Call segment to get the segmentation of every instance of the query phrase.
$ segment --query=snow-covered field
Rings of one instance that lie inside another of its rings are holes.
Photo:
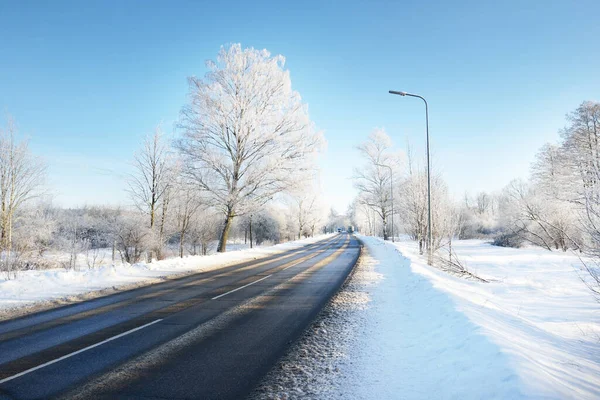
[[[498,248],[480,241],[462,241],[454,243],[455,250],[470,269],[492,282],[483,283],[452,276],[428,266],[419,255],[414,242],[389,243],[377,238],[361,237],[366,249],[354,276],[319,316],[313,325],[288,354],[271,372],[254,394],[253,399],[506,399],[530,398],[559,399],[600,399],[600,306],[580,280],[577,270],[579,259],[572,255],[533,248],[519,249]]]
[[[503,358],[519,379],[519,389],[524,396],[555,398],[594,399],[600,398],[600,305],[581,280],[580,261],[576,255],[560,252],[551,252],[538,248],[513,249],[496,247],[481,241],[459,241],[454,244],[454,250],[471,271],[491,282],[485,283],[464,280],[428,267],[418,255],[416,244],[404,241],[396,246],[410,261],[411,270],[431,282],[434,289],[442,292],[450,297],[454,309],[466,315],[477,327],[477,331],[490,340],[501,352],[497,356]],[[377,239],[367,238],[371,246],[376,246]],[[485,358],[481,358],[481,362],[490,362]]]
[[[106,291],[108,289],[125,288],[159,281],[170,276],[219,268],[239,262],[264,257],[295,248],[326,238],[331,235],[322,235],[311,238],[272,246],[238,250],[244,245],[236,244],[228,247],[227,253],[198,256],[176,257],[150,263],[141,262],[131,265],[121,263],[107,264],[92,268],[82,265],[79,270],[51,269],[36,271],[20,271],[16,279],[6,280],[6,276],[0,275],[0,318],[10,316],[23,310],[50,302],[54,304],[87,298],[90,292]]]

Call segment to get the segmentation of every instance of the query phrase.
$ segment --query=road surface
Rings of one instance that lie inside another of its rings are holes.
[[[59,308],[0,323],[0,399],[94,398],[195,399],[242,399],[303,331],[347,277],[359,256],[360,248],[356,238],[342,234],[304,247],[264,258]]]

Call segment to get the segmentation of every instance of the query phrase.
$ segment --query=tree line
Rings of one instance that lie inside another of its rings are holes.
[[[567,126],[560,131],[560,142],[545,145],[539,150],[527,180],[514,180],[506,187],[493,193],[482,192],[474,196],[465,195],[459,202],[449,196],[447,187],[438,171],[432,170],[432,233],[434,250],[451,249],[452,239],[489,238],[495,245],[517,247],[530,243],[548,250],[561,251],[573,250],[584,256],[586,260],[600,260],[600,103],[587,101],[566,116]],[[376,129],[358,149],[364,164],[355,170],[354,181],[359,193],[347,212],[363,233],[389,238],[392,212],[392,193],[389,185],[392,178],[394,215],[396,219],[395,231],[403,233],[418,242],[422,253],[425,249],[427,233],[427,183],[426,170],[414,160],[409,146],[405,152],[397,152],[385,130]],[[600,282],[596,263],[584,261],[585,267],[596,282]]]
[[[132,159],[132,171],[127,180],[127,190],[133,207],[124,206],[120,208],[97,207],[73,209],[54,207],[43,189],[46,172],[46,165],[30,152],[26,141],[20,141],[11,120],[0,132],[0,243],[2,254],[2,268],[10,279],[18,269],[43,268],[48,258],[42,256],[56,250],[70,255],[62,261],[65,267],[74,268],[81,263],[82,254],[94,264],[93,252],[102,249],[109,252],[112,260],[118,258],[128,263],[164,258],[177,249],[177,255],[206,254],[215,243],[217,252],[225,252],[231,235],[258,244],[265,242],[277,243],[312,235],[325,230],[327,215],[319,195],[316,161],[324,140],[309,117],[308,110],[299,93],[293,89],[283,56],[235,44],[228,47],[222,47],[215,60],[207,62],[208,72],[202,77],[188,77],[188,97],[176,126],[176,140],[167,140],[160,127],[146,139]]]

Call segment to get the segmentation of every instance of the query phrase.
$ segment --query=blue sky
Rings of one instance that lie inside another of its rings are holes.
[[[599,1],[477,1],[453,2],[391,1],[255,2],[51,1],[0,1],[0,111],[13,115],[35,153],[44,157],[49,166],[49,185],[56,195],[56,203],[66,205],[127,203],[123,177],[129,170],[129,162],[144,136],[162,121],[165,131],[170,133],[187,96],[186,76],[205,74],[204,60],[214,59],[221,45],[236,42],[286,56],[293,84],[308,104],[312,119],[324,132],[329,145],[322,159],[322,183],[327,200],[343,212],[354,194],[350,178],[357,155],[354,149],[376,127],[384,127],[400,148],[410,139],[415,154],[424,154],[424,115],[421,101],[386,94],[389,89],[406,90],[424,95],[430,103],[430,127],[435,163],[455,195],[500,189],[515,177],[525,177],[537,149],[545,142],[558,140],[558,130],[565,125],[564,115],[586,99],[600,101],[600,54],[597,50]]]

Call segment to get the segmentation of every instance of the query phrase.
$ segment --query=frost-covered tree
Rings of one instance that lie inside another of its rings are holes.
[[[260,245],[266,242],[276,244],[281,241],[281,234],[282,230],[278,220],[270,210],[264,210],[253,216],[253,223],[252,227],[253,231],[253,238],[256,245]]]
[[[289,211],[293,212],[296,222],[296,236],[299,240],[303,237],[313,236],[317,230],[318,226],[324,224],[327,213],[326,209],[322,204],[316,178],[312,181],[306,182],[302,185],[299,185],[291,190],[286,202],[289,204]]]
[[[117,249],[122,260],[128,263],[135,263],[139,261],[144,253],[150,245],[151,239],[151,233],[143,218],[139,213],[131,212],[122,214],[119,219],[114,225],[114,235]]]
[[[513,182],[505,189],[502,207],[502,220],[505,230],[522,239],[549,249],[581,249],[586,247],[586,221],[589,222],[589,208],[594,208],[593,203],[600,199],[600,169],[598,135],[600,131],[600,103],[584,102],[573,112],[566,117],[570,124],[562,131],[562,141],[557,145],[547,144],[540,149],[531,170],[531,178],[529,182]]]
[[[388,166],[393,169],[398,169],[399,159],[399,155],[392,152],[392,144],[391,140],[384,129],[375,129],[369,136],[368,140],[359,146],[358,150],[364,162],[364,165],[354,170],[354,185],[359,193],[358,199],[364,204],[369,207],[378,215],[381,220],[384,240],[388,240],[388,220],[391,216],[392,207],[391,178],[390,170],[384,166]]]
[[[566,181],[576,182],[577,186],[574,191],[579,195],[573,199],[583,205],[587,201],[585,194],[590,192],[590,187],[595,192],[600,192],[597,189],[600,185],[600,103],[590,102],[583,102],[574,112],[567,115],[567,118],[570,123],[562,132],[563,141],[562,146],[563,151],[561,152],[565,158],[567,176],[572,179]]]
[[[218,252],[225,252],[228,236],[234,217],[259,208],[277,194],[297,183],[305,172],[313,168],[314,156],[321,144],[321,136],[315,130],[309,118],[307,109],[298,92],[292,89],[289,71],[284,69],[285,59],[282,55],[273,56],[266,50],[244,49],[237,43],[228,48],[222,48],[215,62],[207,62],[209,71],[203,78],[189,77],[189,104],[183,108],[181,118],[183,136],[178,143],[178,148],[186,160],[186,173],[207,195],[208,200],[223,213],[224,219],[218,245]]]
[[[130,194],[135,204],[139,210],[148,216],[148,226],[152,235],[153,246],[151,246],[160,260],[162,249],[165,239],[165,231],[168,209],[171,198],[172,184],[175,177],[172,159],[170,155],[169,149],[159,126],[155,132],[152,136],[146,138],[141,149],[135,154],[133,163],[135,170],[128,180]],[[151,253],[149,260],[153,258]]]
[[[485,238],[496,234],[499,229],[499,195],[495,193],[480,192],[475,198],[472,198],[466,193],[463,200],[458,206],[458,235],[459,239]]]
[[[19,211],[25,204],[38,196],[45,179],[46,165],[30,152],[27,141],[19,141],[15,124],[10,117],[5,128],[0,128],[0,252],[6,252],[3,261],[3,266],[10,278],[11,270],[16,266],[11,255],[11,251],[13,247],[13,230]]]
[[[185,240],[187,244],[188,250],[191,255],[207,255],[208,253],[210,244],[218,239],[219,231],[219,223],[221,219],[219,215],[213,210],[201,207],[193,215],[191,219],[189,228]]]
[[[179,239],[179,256],[183,259],[185,245],[187,238],[186,236],[194,223],[202,223],[206,224],[206,222],[195,220],[195,216],[203,205],[203,201],[197,188],[184,181],[179,180],[175,184],[173,189],[174,205],[174,212]]]
[[[397,206],[401,221],[405,231],[412,239],[418,241],[420,253],[423,254],[426,247],[426,240],[428,232],[427,172],[418,167],[412,166],[408,169],[412,171],[400,184],[399,196],[397,198]],[[433,173],[431,177],[432,238],[433,251],[437,250],[444,244],[446,239],[451,239],[459,230],[459,216],[457,208],[449,196],[447,186],[440,175]]]
[[[554,248],[565,251],[569,248],[577,248],[577,230],[574,225],[575,217],[572,208],[564,207],[565,203],[547,196],[545,192],[535,185],[519,180],[515,180],[504,189],[501,207],[502,222],[505,228],[522,239],[550,250]]]

